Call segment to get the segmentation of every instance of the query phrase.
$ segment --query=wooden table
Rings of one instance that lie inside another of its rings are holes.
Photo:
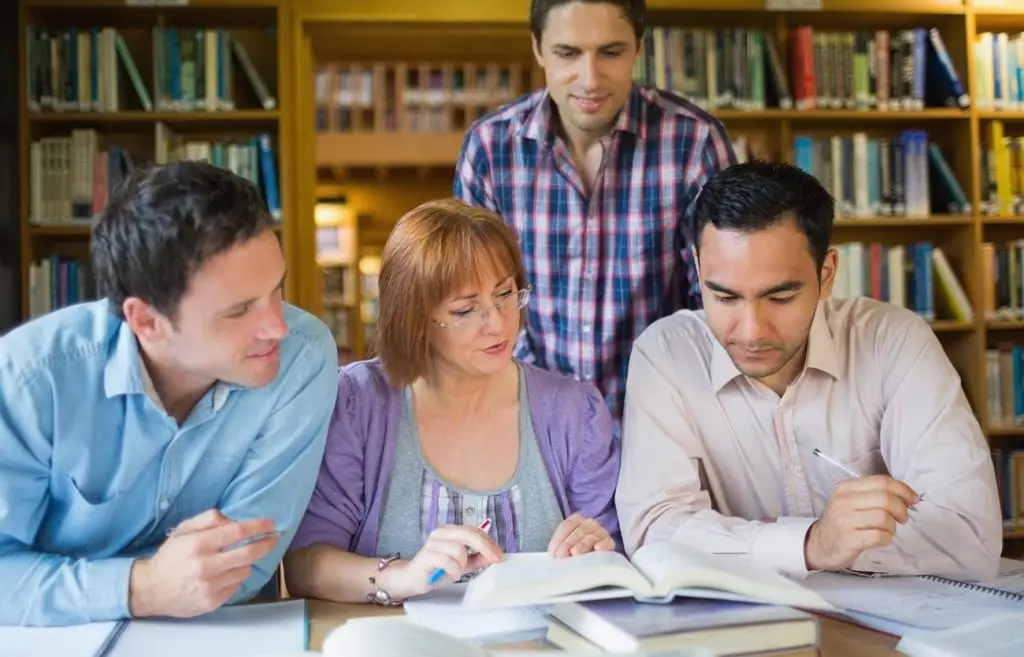
[[[897,657],[901,654],[894,650],[898,638],[830,618],[820,617],[822,638],[820,651],[801,651],[781,654],[775,653],[775,657],[881,657]],[[310,600],[309,604],[310,628],[310,650],[320,650],[324,639],[328,632],[352,618],[386,615],[398,615],[403,613],[402,608],[384,608],[374,605],[341,604]],[[542,648],[551,645],[540,642],[532,642],[528,644],[517,644],[508,648]]]

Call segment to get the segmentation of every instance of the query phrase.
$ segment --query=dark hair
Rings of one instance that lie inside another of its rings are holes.
[[[820,269],[830,245],[834,214],[834,199],[814,176],[791,164],[759,161],[753,161],[731,166],[716,173],[705,185],[698,195],[693,213],[691,237],[699,255],[701,232],[709,223],[719,230],[748,233],[763,230],[791,216],[807,238],[811,253]]]
[[[90,248],[98,295],[108,300],[114,313],[123,320],[122,304],[127,297],[138,297],[173,321],[192,275],[209,259],[270,229],[274,223],[257,188],[248,180],[204,161],[182,161],[165,165],[151,165],[134,170],[115,193],[93,230]]]
[[[550,11],[560,6],[574,2],[597,4],[610,4],[619,8],[623,16],[633,28],[638,45],[644,34],[646,22],[646,0],[531,0],[529,23],[531,32],[539,45],[541,37],[546,25],[547,18]]]

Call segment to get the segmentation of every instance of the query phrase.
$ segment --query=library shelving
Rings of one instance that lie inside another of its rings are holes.
[[[164,163],[185,159],[205,159],[249,179],[260,189],[275,220],[290,269],[295,265],[289,165],[291,130],[291,90],[288,73],[291,54],[291,3],[287,0],[192,0],[188,3],[170,2],[127,3],[107,0],[22,0],[18,8],[19,130],[19,172],[21,239],[22,319],[30,319],[55,308],[94,296],[88,261],[88,244],[92,225],[114,189],[133,168],[151,162]],[[297,297],[293,281],[284,290],[289,301]]]
[[[837,199],[836,245],[844,255],[838,294],[866,294],[911,307],[929,320],[957,370],[997,458],[1003,458],[1024,436],[1024,393],[1011,395],[1019,421],[994,412],[1006,394],[990,371],[990,354],[1024,339],[1024,283],[1010,287],[1006,276],[1024,279],[1024,255],[1005,247],[1024,238],[1024,85],[1016,77],[1024,63],[1024,3],[1008,0],[821,0],[813,10],[785,10],[786,3],[761,0],[648,0],[649,30],[634,73],[637,80],[689,97],[724,122],[739,158],[762,157],[791,161],[817,175]],[[330,2],[326,0],[296,0],[294,17],[296,82],[296,212],[329,250],[344,243],[344,258],[303,269],[311,307],[322,313],[329,304],[345,340],[342,359],[372,354],[374,260],[397,217],[420,201],[451,194],[454,166],[466,128],[479,115],[543,84],[543,74],[533,62],[527,25],[528,1],[418,3],[413,0]],[[1020,548],[1024,537],[1024,484],[1008,486],[1007,542]],[[318,198],[324,201],[317,217],[342,217],[323,226],[311,221]]]
[[[0,61],[0,90],[0,336],[20,322],[19,245],[20,226],[17,209],[17,107],[17,72],[16,65],[17,7],[7,3],[0,5]]]

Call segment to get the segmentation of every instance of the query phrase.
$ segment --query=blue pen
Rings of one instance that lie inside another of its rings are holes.
[[[436,568],[428,579],[428,585],[433,586],[440,582],[447,573],[441,568]],[[482,531],[486,532],[490,525],[491,521],[488,517],[477,527]]]

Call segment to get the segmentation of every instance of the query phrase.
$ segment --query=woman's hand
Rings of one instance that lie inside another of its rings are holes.
[[[548,553],[552,556],[558,558],[578,555],[594,551],[610,551],[615,549],[615,543],[607,531],[593,518],[586,518],[574,513],[563,521],[556,530],[548,546]]]
[[[459,525],[447,525],[435,529],[421,548],[411,560],[396,562],[381,572],[378,581],[379,585],[395,599],[403,599],[428,592],[432,589],[458,581],[463,575],[501,561],[503,557],[501,549],[487,533],[473,526]],[[437,568],[444,571],[444,577],[431,585],[431,577]]]

